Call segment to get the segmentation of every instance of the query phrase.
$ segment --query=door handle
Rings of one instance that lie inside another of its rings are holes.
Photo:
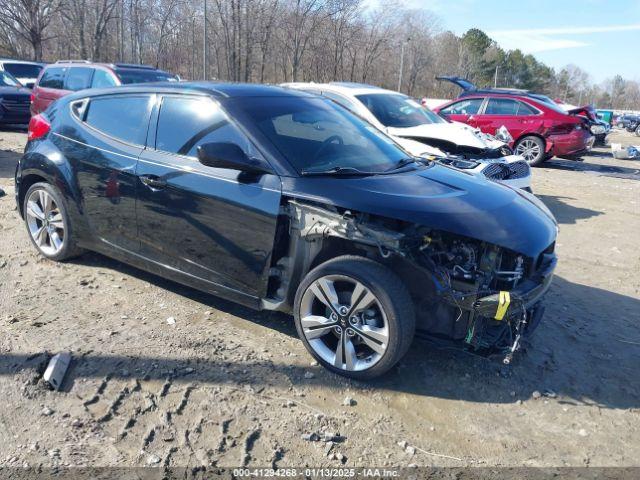
[[[140,178],[141,182],[153,190],[158,190],[162,189],[166,187],[166,182],[159,177],[155,175],[141,175]]]

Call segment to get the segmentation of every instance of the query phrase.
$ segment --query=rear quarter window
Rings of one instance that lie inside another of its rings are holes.
[[[145,145],[150,111],[150,95],[138,95],[133,96],[95,97],[90,99],[85,119],[85,123],[102,133],[123,142],[136,145]]]
[[[39,87],[57,89],[64,89],[64,79],[66,71],[66,67],[52,67],[45,70],[38,84]]]

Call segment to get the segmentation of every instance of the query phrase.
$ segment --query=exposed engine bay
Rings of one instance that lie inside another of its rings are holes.
[[[554,266],[553,244],[536,260],[491,244],[404,222],[322,205],[291,200],[282,209],[279,235],[289,237],[287,252],[275,252],[269,298],[264,301],[264,308],[286,310],[290,304],[294,287],[303,274],[338,251],[367,256],[387,265],[405,282],[414,300],[418,335],[446,346],[453,346],[484,355],[500,354],[505,363],[510,363],[512,354],[519,348],[522,337],[536,328],[544,309],[538,302],[551,280],[541,273],[549,262]]]

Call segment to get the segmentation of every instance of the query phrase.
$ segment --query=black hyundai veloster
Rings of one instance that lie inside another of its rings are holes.
[[[549,287],[556,262],[554,251],[557,228],[553,215],[533,195],[477,178],[424,158],[412,158],[390,138],[332,102],[306,93],[259,85],[199,83],[178,83],[83,91],[63,98],[31,120],[27,147],[16,171],[16,200],[31,240],[43,256],[60,262],[89,249],[250,307],[292,313],[299,336],[310,353],[327,369],[352,378],[372,378],[390,369],[406,352],[416,334],[478,353],[501,355],[506,364],[543,315],[542,297]]]

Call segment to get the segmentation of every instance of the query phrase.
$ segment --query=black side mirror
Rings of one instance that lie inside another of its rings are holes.
[[[197,156],[200,163],[206,166],[236,170],[247,173],[256,174],[271,173],[269,169],[259,161],[248,156],[237,144],[229,142],[214,142],[203,144],[197,147]]]

